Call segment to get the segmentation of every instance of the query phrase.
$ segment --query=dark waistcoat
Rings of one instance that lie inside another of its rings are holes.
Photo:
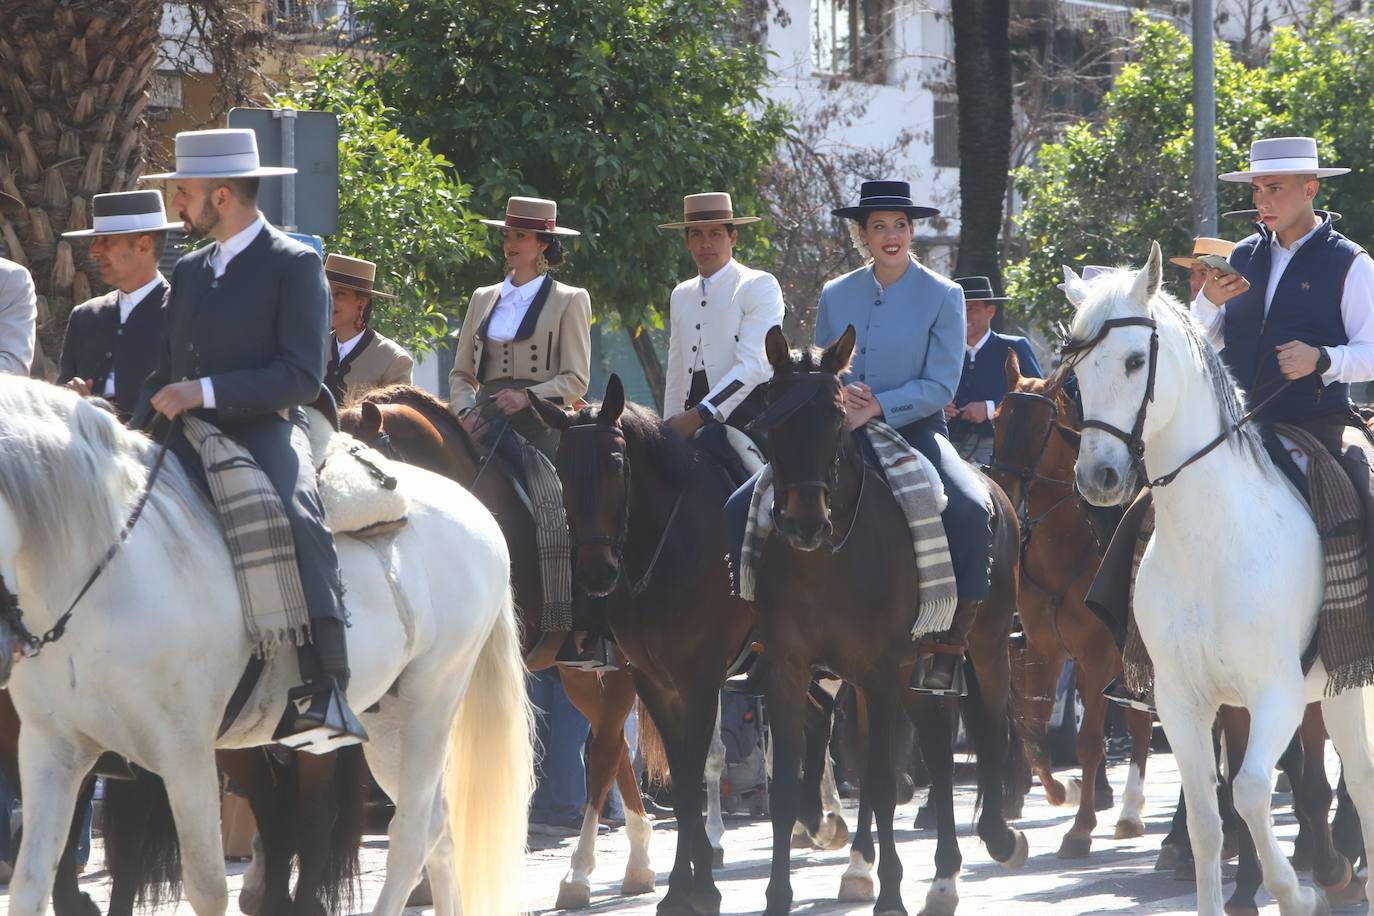
[[[1274,348],[1293,340],[1317,347],[1334,347],[1348,343],[1340,306],[1347,272],[1362,249],[1333,229],[1329,217],[1293,256],[1282,274],[1266,317],[1263,303],[1270,276],[1272,234],[1266,228],[1239,243],[1231,256],[1231,262],[1250,283],[1250,289],[1225,303],[1223,358],[1252,405],[1256,405],[1279,389],[1283,382]],[[1296,380],[1264,408],[1260,416],[1266,421],[1295,423],[1350,411],[1349,386],[1338,381],[1325,386],[1315,374]]]
[[[84,303],[72,311],[64,340],[58,384],[77,378],[92,381],[92,393],[103,396],[109,374],[113,371],[115,378],[113,401],[120,414],[127,416],[134,410],[143,382],[157,366],[162,333],[167,284],[161,284],[143,297],[131,311],[127,321],[121,326],[117,292]]]

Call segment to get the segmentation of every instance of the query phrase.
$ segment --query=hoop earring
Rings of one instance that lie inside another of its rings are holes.
[[[541,275],[546,273],[552,268],[542,251],[538,256],[536,262],[536,270]]]

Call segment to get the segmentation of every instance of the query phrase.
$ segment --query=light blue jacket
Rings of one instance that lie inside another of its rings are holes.
[[[862,381],[872,389],[882,409],[884,421],[894,427],[903,427],[936,414],[953,401],[962,370],[966,334],[963,290],[956,283],[913,261],[905,274],[885,290],[878,283],[870,265],[827,282],[821,294],[816,322],[816,344],[825,347],[838,338],[851,323],[856,329],[857,337],[852,364],[845,382]]]

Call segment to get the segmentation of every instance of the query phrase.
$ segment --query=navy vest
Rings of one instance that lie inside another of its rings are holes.
[[[1266,228],[1238,243],[1229,260],[1251,284],[1248,290],[1225,303],[1223,358],[1251,405],[1260,403],[1283,385],[1274,348],[1292,340],[1319,347],[1333,347],[1348,344],[1340,305],[1349,266],[1363,250],[1333,229],[1329,217],[1291,258],[1276,288],[1267,317],[1263,307],[1270,274],[1272,234]],[[1324,386],[1319,376],[1314,374],[1297,380],[1264,408],[1260,417],[1266,421],[1295,423],[1350,411],[1349,386],[1340,382]]]

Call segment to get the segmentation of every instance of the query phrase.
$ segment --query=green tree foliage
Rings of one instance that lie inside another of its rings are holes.
[[[397,128],[395,112],[384,104],[372,78],[361,64],[350,58],[336,55],[313,63],[310,78],[274,99],[275,106],[334,111],[339,117],[339,232],[325,241],[327,250],[378,262],[378,286],[397,295],[396,300],[374,299],[373,326],[412,351],[427,351],[449,332],[446,314],[457,309],[459,276],[474,259],[486,263],[488,233],[469,207],[470,187],[459,181],[449,160],[429,148],[428,140],[416,142]]]
[[[566,281],[588,287],[598,316],[615,316],[629,328],[660,325],[671,287],[689,269],[680,233],[657,231],[655,224],[680,217],[682,195],[705,190],[730,190],[740,213],[762,212],[755,187],[785,128],[785,112],[760,97],[768,66],[760,44],[729,42],[739,4],[730,0],[362,0],[356,6],[385,62],[376,79],[387,103],[402,113],[408,134],[429,138],[473,186],[473,207],[499,217],[508,196],[522,194],[557,199],[560,223],[583,231],[571,244]],[[463,292],[499,278],[498,263],[474,263],[463,279]],[[744,230],[740,240],[762,245],[762,231]]]
[[[1139,264],[1154,238],[1170,253],[1190,249],[1192,218],[1191,165],[1192,160],[1190,40],[1173,25],[1137,15],[1130,61],[1121,71],[1105,99],[1100,120],[1071,127],[1060,142],[1042,147],[1035,165],[1018,170],[1015,181],[1025,204],[1018,221],[1029,254],[1007,270],[1012,319],[1049,328],[1070,311],[1054,285],[1062,281],[1062,266]],[[1263,65],[1250,69],[1233,57],[1224,42],[1217,45],[1216,74],[1218,173],[1246,166],[1250,141],[1263,136],[1307,135],[1317,137],[1323,160],[1356,167],[1351,175],[1324,182],[1318,203],[1345,214],[1339,230],[1363,244],[1374,234],[1374,175],[1361,166],[1374,160],[1374,115],[1368,103],[1374,95],[1374,21],[1334,17],[1329,8],[1318,6],[1302,34],[1288,28],[1277,30]],[[1247,185],[1218,183],[1221,210],[1250,207]],[[1222,220],[1220,235],[1237,240],[1253,231],[1245,221]],[[1176,273],[1174,291],[1187,294],[1186,278]]]

